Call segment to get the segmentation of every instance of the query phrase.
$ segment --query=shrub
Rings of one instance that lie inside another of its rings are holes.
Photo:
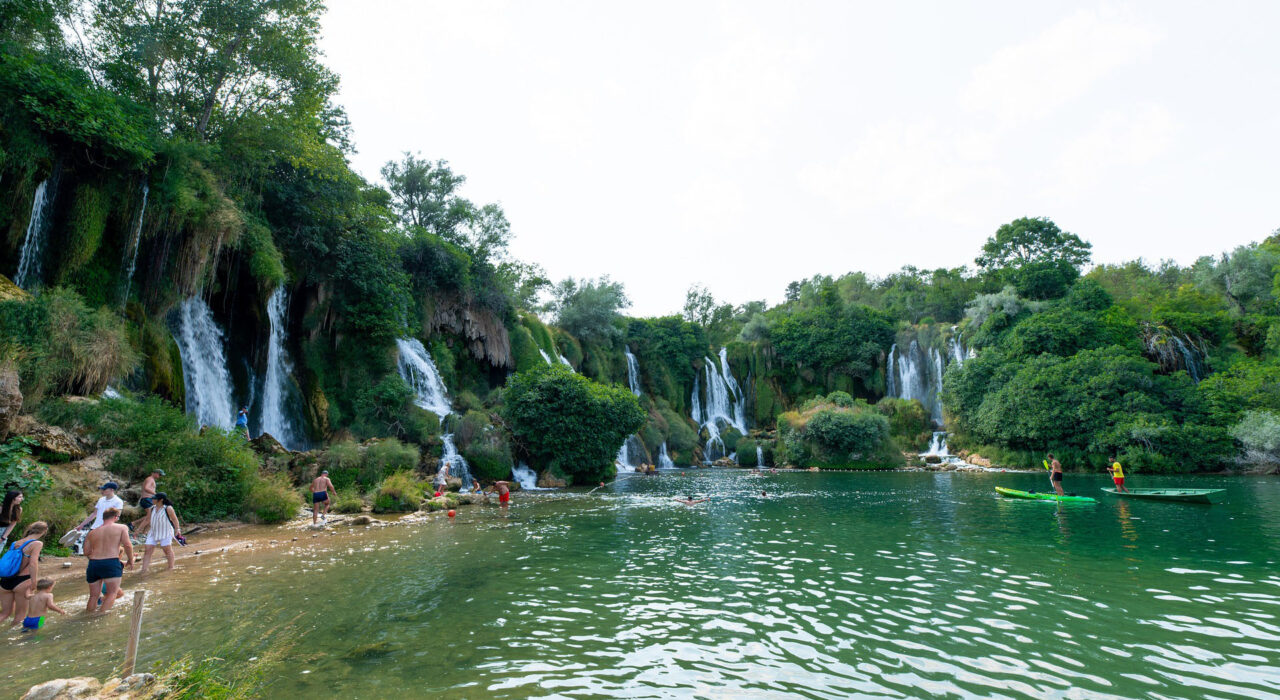
[[[915,400],[886,397],[875,404],[876,410],[888,418],[891,437],[905,450],[920,450],[926,447],[931,436],[933,426],[931,418],[920,402]]]
[[[298,493],[282,473],[268,476],[255,476],[249,484],[244,502],[243,515],[250,522],[264,524],[273,524],[289,520],[297,515],[301,502]]]
[[[418,481],[410,471],[401,471],[388,476],[379,486],[373,502],[373,510],[378,513],[399,512],[408,512],[417,510],[422,502],[425,483]]]
[[[473,477],[478,480],[490,480],[507,479],[511,476],[513,460],[510,449],[505,442],[486,441],[481,443],[474,443],[461,451],[462,456],[466,459]]]
[[[1242,419],[1231,430],[1231,435],[1243,445],[1245,459],[1257,465],[1272,467],[1280,464],[1280,414],[1269,411],[1256,410],[1245,413]]]
[[[388,476],[397,472],[415,470],[421,458],[419,451],[415,446],[404,444],[394,438],[388,438],[371,443],[365,450],[363,465],[360,470],[360,482],[370,487],[381,482]]]
[[[61,288],[55,288],[29,300],[0,301],[0,342],[10,346],[9,353],[16,349],[20,377],[27,404],[35,406],[44,394],[100,394],[111,381],[132,371],[138,363],[138,356],[129,342],[123,319],[105,308],[91,310],[77,293]]]
[[[423,447],[431,445],[440,434],[441,423],[437,415],[418,406],[411,404],[405,408],[402,422],[404,439]]]
[[[321,467],[329,471],[329,476],[336,489],[344,489],[353,485],[357,482],[363,459],[359,445],[349,440],[331,444],[323,453],[320,458]]]
[[[333,499],[331,507],[333,512],[343,514],[353,514],[362,512],[365,505],[365,502],[356,488],[352,487],[344,490],[339,490]]]
[[[746,467],[752,467],[759,466],[756,451],[757,443],[754,439],[744,438],[737,442],[737,450],[738,454],[737,461],[739,465]]]
[[[866,458],[879,451],[889,436],[889,419],[877,414],[834,410],[825,410],[815,414],[805,428],[806,436],[814,441],[821,451],[833,461],[847,460],[856,461]]]
[[[503,396],[502,415],[530,464],[536,469],[557,469],[580,483],[598,481],[615,474],[614,457],[620,444],[643,425],[646,416],[636,397],[625,388],[597,383],[558,364],[516,374],[509,378]]]
[[[691,427],[686,419],[670,409],[664,408],[659,411],[667,423],[668,431],[666,438],[669,450],[683,454],[688,454],[698,445],[697,432]]]
[[[28,493],[33,493],[49,489],[53,483],[47,467],[31,459],[32,449],[37,443],[32,439],[19,436],[0,444],[0,485],[8,488],[12,485]]]
[[[842,391],[835,391],[827,395],[826,401],[836,406],[848,408],[854,406],[854,398],[846,392]]]
[[[52,554],[48,547],[57,545],[59,539],[62,535],[81,522],[90,510],[90,503],[79,494],[67,488],[58,488],[32,494],[28,492],[23,506],[23,517],[11,537],[11,541],[17,539],[29,524],[39,520],[49,523],[49,532],[43,539],[46,544],[46,554]]]
[[[493,426],[487,414],[477,410],[469,410],[457,424],[454,431],[455,444],[461,449],[468,447],[474,442],[483,439],[484,435]]]

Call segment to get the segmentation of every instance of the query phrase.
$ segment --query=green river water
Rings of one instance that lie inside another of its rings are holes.
[[[701,470],[628,478],[597,492],[517,494],[511,509],[465,507],[457,519],[299,539],[247,555],[206,555],[151,578],[140,666],[183,654],[262,654],[273,645],[292,644],[272,672],[267,697],[431,698],[546,697],[704,698],[1015,697],[1280,698],[1280,479],[1183,477],[1176,484],[1227,489],[1222,505],[1202,506],[1119,500],[1097,492],[1105,479],[1068,475],[1067,489],[1099,497],[1097,506],[999,499],[992,486],[1046,489],[1044,475],[1012,473],[790,473],[755,475],[743,471]],[[16,697],[34,682],[73,675],[107,675],[123,654],[128,605],[104,619],[56,618],[35,638],[12,642],[0,680],[0,696]],[[713,501],[688,508],[671,500],[687,493],[708,494]],[[83,585],[59,584],[59,599],[74,607]],[[1132,486],[1168,486],[1174,479],[1131,478]]]

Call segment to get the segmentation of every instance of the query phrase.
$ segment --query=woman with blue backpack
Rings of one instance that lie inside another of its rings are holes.
[[[10,625],[18,624],[26,615],[29,600],[27,596],[28,590],[32,588],[39,575],[39,559],[43,546],[41,538],[48,530],[48,524],[42,521],[37,521],[28,526],[22,539],[14,542],[0,558],[0,621],[10,619]]]

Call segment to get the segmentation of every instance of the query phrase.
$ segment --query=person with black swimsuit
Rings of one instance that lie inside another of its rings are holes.
[[[1053,454],[1046,455],[1050,461],[1050,473],[1051,483],[1055,491],[1058,496],[1063,496],[1064,492],[1062,483],[1063,477],[1063,467],[1059,460],[1056,459]]]
[[[41,538],[48,530],[48,525],[40,520],[29,525],[22,539],[13,543],[13,548],[22,551],[22,563],[14,576],[0,577],[0,621],[8,620],[10,625],[19,624],[25,617],[29,605],[28,590],[32,588],[39,574],[39,559],[43,546]]]

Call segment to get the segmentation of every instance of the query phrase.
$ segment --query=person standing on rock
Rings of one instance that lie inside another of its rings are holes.
[[[0,535],[0,549],[7,545],[12,532],[20,521],[22,516],[22,510],[21,505],[24,499],[24,494],[19,490],[9,490],[5,495],[3,502],[0,506],[0,527],[2,531]]]
[[[447,481],[449,474],[449,464],[445,464],[440,466],[434,478],[433,483],[436,493],[443,494],[447,488]]]
[[[135,536],[140,537],[148,531],[151,523],[150,518],[146,517],[154,504],[154,499],[157,493],[157,479],[166,474],[162,469],[156,468],[144,479],[141,489],[141,495],[138,506],[144,511],[144,517],[140,519],[142,525],[135,530]]]
[[[88,559],[86,578],[89,588],[86,610],[89,614],[109,611],[119,595],[124,569],[133,569],[133,547],[127,527],[117,522],[121,510],[111,507],[101,513],[101,524],[90,532],[84,543],[84,552]],[[120,549],[124,548],[125,562],[121,562]]]
[[[154,549],[158,546],[162,549],[168,564],[167,570],[173,570],[175,563],[175,557],[172,545],[174,539],[181,539],[180,522],[172,503],[165,493],[156,493],[148,514],[149,533],[145,543],[142,565],[140,573],[147,574]]]
[[[236,421],[236,430],[243,433],[246,440],[251,440],[248,424],[248,406],[242,406],[239,411]]]
[[[311,486],[313,513],[313,524],[317,524],[317,518],[327,523],[327,514],[330,503],[330,490],[336,495],[336,489],[328,476],[329,472],[325,470],[311,482]],[[323,515],[320,514],[323,509]]]

